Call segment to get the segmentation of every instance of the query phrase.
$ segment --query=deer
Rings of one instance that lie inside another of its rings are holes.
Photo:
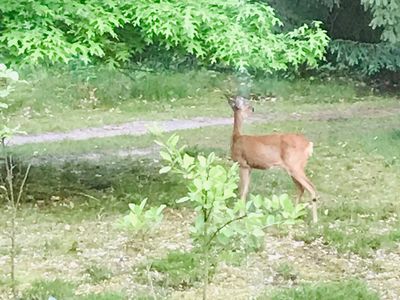
[[[254,110],[249,100],[241,96],[235,96],[225,95],[228,99],[229,104],[233,110],[234,114],[233,130],[231,144],[231,159],[239,164],[239,195],[242,200],[246,200],[249,189],[252,169],[258,169],[267,170],[274,167],[284,169],[291,177],[296,187],[297,193],[297,197],[295,201],[297,206],[306,189],[310,193],[312,201],[312,218],[314,223],[318,223],[317,208],[317,198],[315,186],[307,177],[305,173],[305,168],[309,158],[313,152],[313,143],[301,134],[283,133],[264,135],[242,135],[242,127],[244,119],[250,117]]]

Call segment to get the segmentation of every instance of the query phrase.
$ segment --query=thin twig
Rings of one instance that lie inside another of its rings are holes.
[[[223,228],[236,221],[238,221],[248,216],[247,215],[247,214],[241,216],[231,220],[226,223],[217,229],[213,234],[207,243],[206,246],[207,247],[215,237]]]
[[[22,196],[23,190],[25,186],[30,170],[31,166],[31,164],[29,164],[25,173],[22,183],[21,182],[19,193],[17,198],[16,205],[18,207],[20,201]]]
[[[10,259],[11,271],[10,271],[12,286],[12,292],[14,299],[17,299],[16,285],[15,276],[15,258],[16,254],[15,235],[16,228],[15,230],[16,212],[17,208],[16,206],[13,189],[13,171],[12,158],[6,154],[5,158],[6,164],[5,163],[6,173],[6,181],[9,188],[9,192],[7,196],[9,204],[11,208],[11,223],[10,236],[11,244],[10,255]],[[3,149],[5,148],[4,141],[2,144]]]
[[[157,296],[154,288],[153,281],[151,277],[150,271],[151,265],[147,265],[146,267],[146,271],[149,283],[150,283],[151,291],[153,295],[154,300],[157,300]]]
[[[6,165],[5,163],[6,171],[6,182],[8,183],[9,189],[9,195],[8,199],[10,203],[10,204],[14,209],[15,203],[15,201],[13,187],[13,173],[12,162],[12,158],[8,156],[6,156]]]
[[[101,201],[101,200],[91,195],[81,192],[78,192],[75,194],[80,195],[81,195],[93,200],[95,200],[99,202]]]

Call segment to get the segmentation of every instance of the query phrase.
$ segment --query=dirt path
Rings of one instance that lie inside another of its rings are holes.
[[[198,117],[191,119],[176,119],[165,121],[135,121],[117,125],[108,125],[100,127],[85,128],[73,130],[65,133],[56,132],[52,132],[30,135],[19,135],[15,136],[9,141],[9,145],[20,145],[32,143],[54,142],[66,140],[84,140],[92,138],[100,138],[127,135],[137,136],[149,133],[149,128],[156,126],[165,132],[188,129],[192,129],[211,126],[219,126],[232,124],[232,118],[218,118]],[[251,122],[267,122],[293,120],[325,120],[348,119],[356,117],[376,118],[396,115],[400,115],[400,107],[381,108],[371,107],[358,107],[354,106],[343,110],[326,110],[313,112],[285,114],[283,113],[273,113],[266,115],[256,115],[252,118]]]

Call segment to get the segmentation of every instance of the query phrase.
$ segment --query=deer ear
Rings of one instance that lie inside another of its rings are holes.
[[[236,103],[232,98],[228,98],[227,103],[228,101],[229,106],[233,109],[237,108],[236,107]]]
[[[233,98],[233,96],[229,93],[225,92],[224,94],[223,92],[224,97],[229,100],[232,100]]]

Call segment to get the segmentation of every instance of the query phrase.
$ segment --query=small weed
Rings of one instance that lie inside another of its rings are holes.
[[[62,240],[52,239],[51,240],[47,240],[45,241],[43,246],[44,250],[45,253],[48,254],[53,253],[57,251],[62,249],[63,245],[61,241]]]
[[[334,246],[339,252],[351,252],[359,255],[362,257],[369,257],[372,253],[378,249],[384,248],[389,249],[395,246],[398,241],[400,241],[400,235],[398,229],[391,230],[381,234],[369,231],[375,227],[370,224],[374,224],[379,227],[379,223],[374,223],[361,220],[357,221],[353,221],[337,222],[333,225],[324,225],[323,228],[311,228],[305,231],[298,232],[293,236],[297,240],[301,240],[307,243],[311,243],[321,237],[326,245]]]
[[[374,250],[378,249],[381,245],[381,240],[379,236],[374,235],[370,235],[366,232],[364,228],[350,228],[342,227],[339,229],[324,227],[323,233],[324,241],[328,244],[332,244],[341,252],[351,251],[352,252],[361,255],[362,257],[366,257],[370,255]]]
[[[99,266],[94,265],[87,267],[85,271],[90,277],[90,281],[93,283],[98,283],[103,281],[108,280],[112,277],[112,272],[106,268],[102,266]]]
[[[27,290],[23,292],[22,299],[27,300],[46,300],[52,297],[59,299],[69,299],[73,298],[74,285],[71,283],[57,279],[49,281],[45,280],[40,280],[33,282],[31,287]]]
[[[156,271],[163,274],[162,279],[157,283],[162,286],[168,286],[179,289],[184,289],[193,286],[194,283],[202,279],[203,271],[200,265],[200,254],[193,252],[185,252],[175,251],[170,253],[164,258],[155,260],[151,263],[150,267],[150,271]],[[142,271],[145,271],[145,268],[142,268]]]
[[[381,263],[380,263],[376,261],[375,261],[370,265],[370,269],[374,272],[377,273],[381,273],[385,271],[385,268],[382,267]]]
[[[156,300],[157,298],[152,295],[149,295],[145,293],[138,293],[140,294],[135,294],[134,299],[137,300]],[[159,299],[163,299],[162,297]]]
[[[357,280],[351,280],[345,281],[309,284],[304,284],[298,287],[281,289],[275,290],[270,296],[266,295],[259,297],[259,299],[284,300],[308,300],[313,299],[317,300],[321,299],[326,300],[378,300],[379,296],[368,288],[365,283]]]
[[[276,271],[278,276],[282,277],[285,281],[292,280],[292,281],[296,280],[298,276],[297,273],[294,268],[290,263],[284,262],[285,263],[280,263],[277,267],[275,271]]]
[[[290,82],[290,81],[281,80],[274,78],[269,78],[267,79],[264,78],[260,79],[256,79],[253,84],[253,89],[256,94],[269,95],[273,99],[275,96],[279,100],[287,101],[293,103],[331,103],[354,102],[359,100],[357,91],[353,84],[346,82],[333,81],[328,84],[325,82],[318,80],[313,81],[308,79],[298,79]]]
[[[218,258],[219,261],[223,261],[228,264],[233,266],[237,266],[238,267],[242,265],[246,258],[246,255],[244,251],[236,251],[228,250],[224,250],[219,253]]]

